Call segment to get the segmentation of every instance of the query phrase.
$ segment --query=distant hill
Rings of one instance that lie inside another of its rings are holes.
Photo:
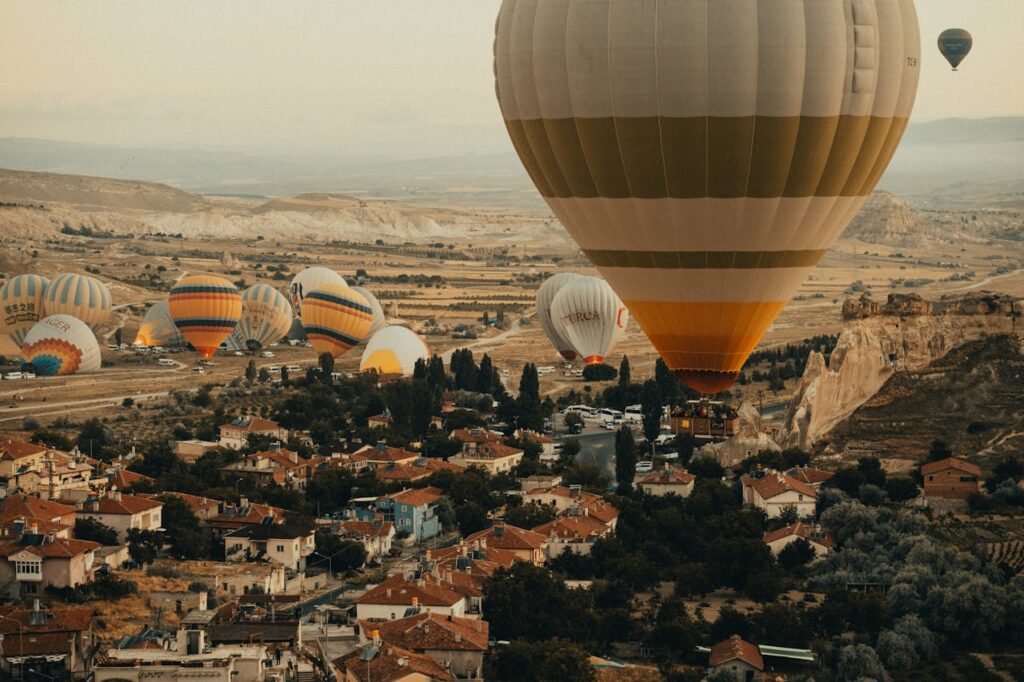
[[[886,191],[878,191],[872,195],[844,233],[844,237],[855,238],[868,243],[908,247],[920,245],[929,233],[926,223],[901,199]]]
[[[56,202],[95,209],[139,210],[183,213],[201,210],[206,207],[205,201],[199,197],[163,184],[77,175],[15,171],[0,169],[0,201],[25,204]]]
[[[911,125],[889,169],[883,178],[880,187],[908,199],[910,203],[949,208],[973,207],[1024,208],[1024,117],[984,119],[948,119]]]

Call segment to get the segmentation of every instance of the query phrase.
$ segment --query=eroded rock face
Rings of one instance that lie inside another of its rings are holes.
[[[898,246],[919,246],[931,232],[929,226],[901,199],[886,191],[875,191],[844,233],[844,237],[852,237],[868,243]]]
[[[1003,303],[980,306],[979,301],[988,295],[974,295],[958,301],[943,301],[940,314],[911,313],[905,316],[883,313],[857,320],[843,332],[833,353],[827,361],[820,353],[812,353],[779,436],[782,446],[809,449],[835,426],[875,395],[895,372],[920,371],[958,346],[986,335],[1014,331],[1014,320],[1011,315],[1002,313]],[[910,303],[908,310],[917,310],[922,302],[934,309],[939,308],[919,299]],[[984,314],[958,314],[969,310],[994,310]],[[1012,307],[1021,308],[1019,301]],[[1007,298],[1007,311],[1011,307]]]

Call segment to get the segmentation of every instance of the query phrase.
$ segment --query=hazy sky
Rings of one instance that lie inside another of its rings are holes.
[[[494,21],[501,0],[142,0],[74,2],[43,0],[0,0],[0,136],[36,137],[112,144],[405,157],[509,150],[494,97],[491,53]],[[923,78],[915,116],[919,119],[1024,115],[1024,0],[917,0],[923,35]],[[934,46],[939,31],[952,25],[968,28],[975,37],[974,50],[958,74],[952,74]]]

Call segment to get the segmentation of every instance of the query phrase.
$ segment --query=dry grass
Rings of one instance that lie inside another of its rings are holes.
[[[137,634],[145,625],[168,630],[176,629],[180,621],[178,614],[149,606],[148,602],[150,593],[162,591],[184,591],[188,590],[189,580],[182,578],[168,578],[146,575],[144,570],[118,572],[118,577],[135,582],[139,590],[137,594],[115,601],[95,601],[90,603],[97,610],[95,629],[96,635],[107,643],[113,642],[125,636]]]

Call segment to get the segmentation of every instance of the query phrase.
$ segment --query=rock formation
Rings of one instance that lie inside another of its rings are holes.
[[[982,292],[961,298],[944,300],[933,304],[916,297],[891,297],[888,303],[880,306],[871,302],[847,303],[843,313],[856,309],[855,321],[841,335],[835,350],[827,360],[818,352],[809,356],[804,375],[795,393],[781,432],[780,440],[783,447],[810,448],[837,424],[848,417],[875,394],[895,372],[920,371],[958,346],[989,334],[1014,332],[1017,326],[1016,317],[1022,303],[1013,299]],[[923,312],[923,305],[928,305],[928,312]]]
[[[877,190],[868,200],[846,230],[844,236],[858,239],[867,243],[897,246],[918,246],[923,242],[929,231],[926,225],[917,214],[912,211],[903,200],[887,192]]]

